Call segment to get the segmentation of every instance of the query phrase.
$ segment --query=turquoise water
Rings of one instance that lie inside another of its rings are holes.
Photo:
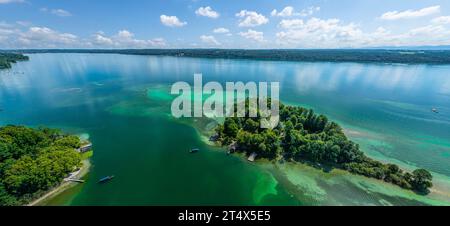
[[[88,134],[96,149],[86,184],[76,187],[49,201],[48,205],[311,205],[386,205],[449,204],[450,197],[450,66],[331,63],[305,63],[184,58],[101,54],[32,54],[29,61],[16,64],[12,70],[0,72],[0,124],[43,125],[62,128],[66,131],[79,134]],[[207,120],[178,120],[170,117],[170,86],[177,81],[193,82],[193,73],[202,73],[204,82],[268,81],[280,82],[280,97],[286,103],[309,107],[341,123],[350,137],[369,155],[378,160],[397,163],[407,170],[422,166],[435,174],[435,190],[426,198],[388,184],[338,171],[326,173],[301,165],[276,165],[264,162],[251,165],[238,156],[227,156],[220,148],[209,146],[201,134],[215,125]],[[101,185],[96,183],[98,178],[112,174],[117,177],[110,183]],[[186,154],[191,147],[200,147],[203,151],[197,155]],[[439,115],[430,111],[437,107]]]

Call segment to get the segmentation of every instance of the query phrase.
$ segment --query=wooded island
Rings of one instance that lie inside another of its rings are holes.
[[[432,176],[426,169],[417,169],[411,173],[403,171],[396,164],[385,164],[368,157],[359,149],[359,145],[349,140],[344,133],[342,128],[336,123],[329,121],[326,116],[315,114],[313,110],[280,104],[280,122],[275,129],[260,129],[260,118],[248,118],[248,99],[247,101],[247,117],[240,118],[236,117],[226,118],[224,123],[219,125],[216,129],[218,142],[224,146],[229,146],[233,151],[242,152],[248,155],[256,155],[261,158],[273,160],[300,162],[323,168],[339,168],[352,173],[385,181],[416,192],[420,194],[427,194],[432,186]]]

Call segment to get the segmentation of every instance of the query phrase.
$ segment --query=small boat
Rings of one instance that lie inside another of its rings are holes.
[[[197,148],[193,148],[195,149],[191,149],[190,152],[191,154],[196,153],[197,153],[201,150]]]
[[[439,112],[436,108],[432,108],[432,110],[431,111],[435,113],[439,113]]]
[[[114,178],[114,174],[113,176],[109,176],[102,178],[97,182],[101,183],[104,183],[109,181],[113,179]]]

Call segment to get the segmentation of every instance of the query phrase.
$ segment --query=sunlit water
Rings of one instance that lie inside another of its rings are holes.
[[[70,189],[47,203],[51,205],[313,205],[383,205],[450,204],[450,66],[404,65],[333,63],[308,63],[205,59],[97,54],[30,54],[30,61],[15,64],[12,70],[0,72],[0,124],[42,125],[62,128],[68,132],[88,135],[94,146],[95,152],[86,184]],[[252,165],[239,156],[227,156],[221,148],[209,146],[201,134],[212,126],[199,120],[194,121],[178,120],[170,116],[170,86],[177,81],[193,82],[193,73],[202,73],[204,82],[269,81],[280,82],[281,88],[280,98],[286,103],[308,107],[326,115],[343,125],[348,135],[370,156],[382,161],[393,162],[408,170],[422,167],[432,171],[435,177],[435,188],[429,196],[424,197],[388,184],[337,170],[327,173],[303,165],[275,164],[263,161]],[[107,184],[98,184],[97,179],[108,175],[116,175],[115,179]],[[195,155],[187,154],[192,147],[199,147],[202,151]],[[437,108],[440,113],[432,113],[431,108]]]

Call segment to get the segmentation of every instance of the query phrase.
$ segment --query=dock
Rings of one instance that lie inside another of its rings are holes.
[[[86,181],[79,179],[72,178],[68,178],[64,180],[68,182],[70,182],[83,183]]]
[[[83,153],[87,152],[92,150],[92,145],[93,144],[89,143],[87,144],[86,144],[77,149],[78,152]]]
[[[253,153],[249,156],[248,161],[250,162],[254,162],[257,156],[257,154],[255,153]]]

